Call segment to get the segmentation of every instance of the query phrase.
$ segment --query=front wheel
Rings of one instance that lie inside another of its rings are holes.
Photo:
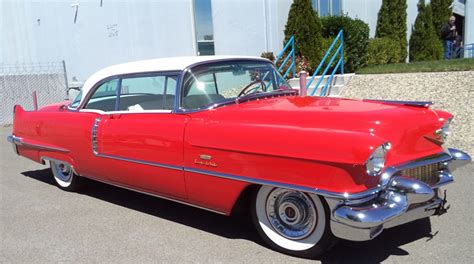
[[[83,187],[84,183],[84,179],[75,173],[73,169],[69,164],[58,161],[50,161],[50,166],[56,183],[59,188],[68,191],[76,191]]]
[[[262,186],[256,193],[252,210],[252,218],[258,232],[265,242],[278,251],[291,255],[308,258],[318,257],[327,250],[334,244],[335,240],[329,229],[328,213],[326,213],[325,206],[319,197],[314,194],[309,194],[293,190],[278,188],[267,186]]]

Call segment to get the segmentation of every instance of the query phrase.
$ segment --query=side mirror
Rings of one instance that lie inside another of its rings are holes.
[[[67,90],[67,96],[66,100],[74,100],[75,98],[79,93],[81,89],[80,87],[69,87]],[[75,91],[71,94],[71,90]]]

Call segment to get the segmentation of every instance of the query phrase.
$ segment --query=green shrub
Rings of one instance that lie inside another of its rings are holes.
[[[359,19],[354,19],[347,16],[330,16],[321,18],[323,29],[322,33],[324,38],[334,38],[342,28],[344,31],[343,35],[344,41],[345,71],[349,72],[353,72],[367,64],[369,29],[368,24]]]
[[[273,53],[274,52],[262,52],[261,57],[264,58],[265,58],[273,62],[275,61],[275,57]]]
[[[400,60],[401,53],[401,49],[399,43],[395,40],[391,38],[387,37],[381,38],[376,38],[369,40],[368,53],[368,64],[371,65],[383,64],[396,63]]]
[[[327,38],[323,38],[322,44],[322,48],[324,52],[328,51],[335,38],[336,37],[331,37]],[[330,60],[337,50],[337,46],[335,46],[331,52],[329,54],[326,60],[326,62],[322,67],[317,75],[321,75],[328,64]],[[327,74],[329,74],[333,72],[335,66],[337,65],[339,57],[336,55],[337,56],[329,68],[327,72]],[[344,56],[344,65],[346,64],[347,60],[347,56]],[[336,72],[337,73],[341,72],[339,68]]]
[[[418,14],[413,27],[409,45],[410,51],[409,53],[410,57],[410,61],[420,61],[437,60],[441,59],[443,51],[442,45],[440,41],[437,33],[434,29],[432,21],[432,13],[430,5],[425,5],[425,0],[420,0],[418,6]]]
[[[401,52],[398,62],[405,62],[407,55],[407,0],[383,0],[382,5],[379,11],[376,29],[376,38],[388,37],[396,40],[400,47],[400,52]]]
[[[284,32],[285,36],[284,44],[294,35],[295,37],[295,51],[297,56],[304,56],[308,61],[310,69],[314,68],[318,65],[322,55],[321,46],[322,37],[321,34],[321,22],[317,14],[313,9],[311,4],[311,0],[294,0],[290,8],[287,21]]]

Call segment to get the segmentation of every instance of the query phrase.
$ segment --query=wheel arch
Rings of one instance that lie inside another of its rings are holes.
[[[58,162],[65,163],[68,165],[70,165],[72,169],[75,174],[80,175],[77,171],[76,168],[76,164],[73,158],[68,155],[59,153],[45,152],[40,152],[39,155],[41,164],[46,165],[48,161]]]

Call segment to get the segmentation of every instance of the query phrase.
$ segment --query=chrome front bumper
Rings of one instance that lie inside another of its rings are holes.
[[[436,158],[427,159],[406,164],[396,168],[391,168],[388,177],[382,188],[379,187],[377,194],[373,194],[367,198],[359,197],[355,200],[348,199],[344,200],[329,197],[325,197],[330,207],[332,212],[330,224],[332,233],[339,238],[356,241],[363,241],[372,239],[381,233],[384,229],[396,226],[419,219],[446,212],[445,206],[446,200],[441,198],[439,194],[439,187],[447,184],[453,182],[452,172],[456,169],[469,163],[471,159],[469,155],[461,151],[454,149],[449,149],[446,154]],[[438,172],[439,180],[432,187],[421,181],[401,175],[396,174],[404,168],[422,165],[430,162],[438,162],[442,165],[443,169]]]

